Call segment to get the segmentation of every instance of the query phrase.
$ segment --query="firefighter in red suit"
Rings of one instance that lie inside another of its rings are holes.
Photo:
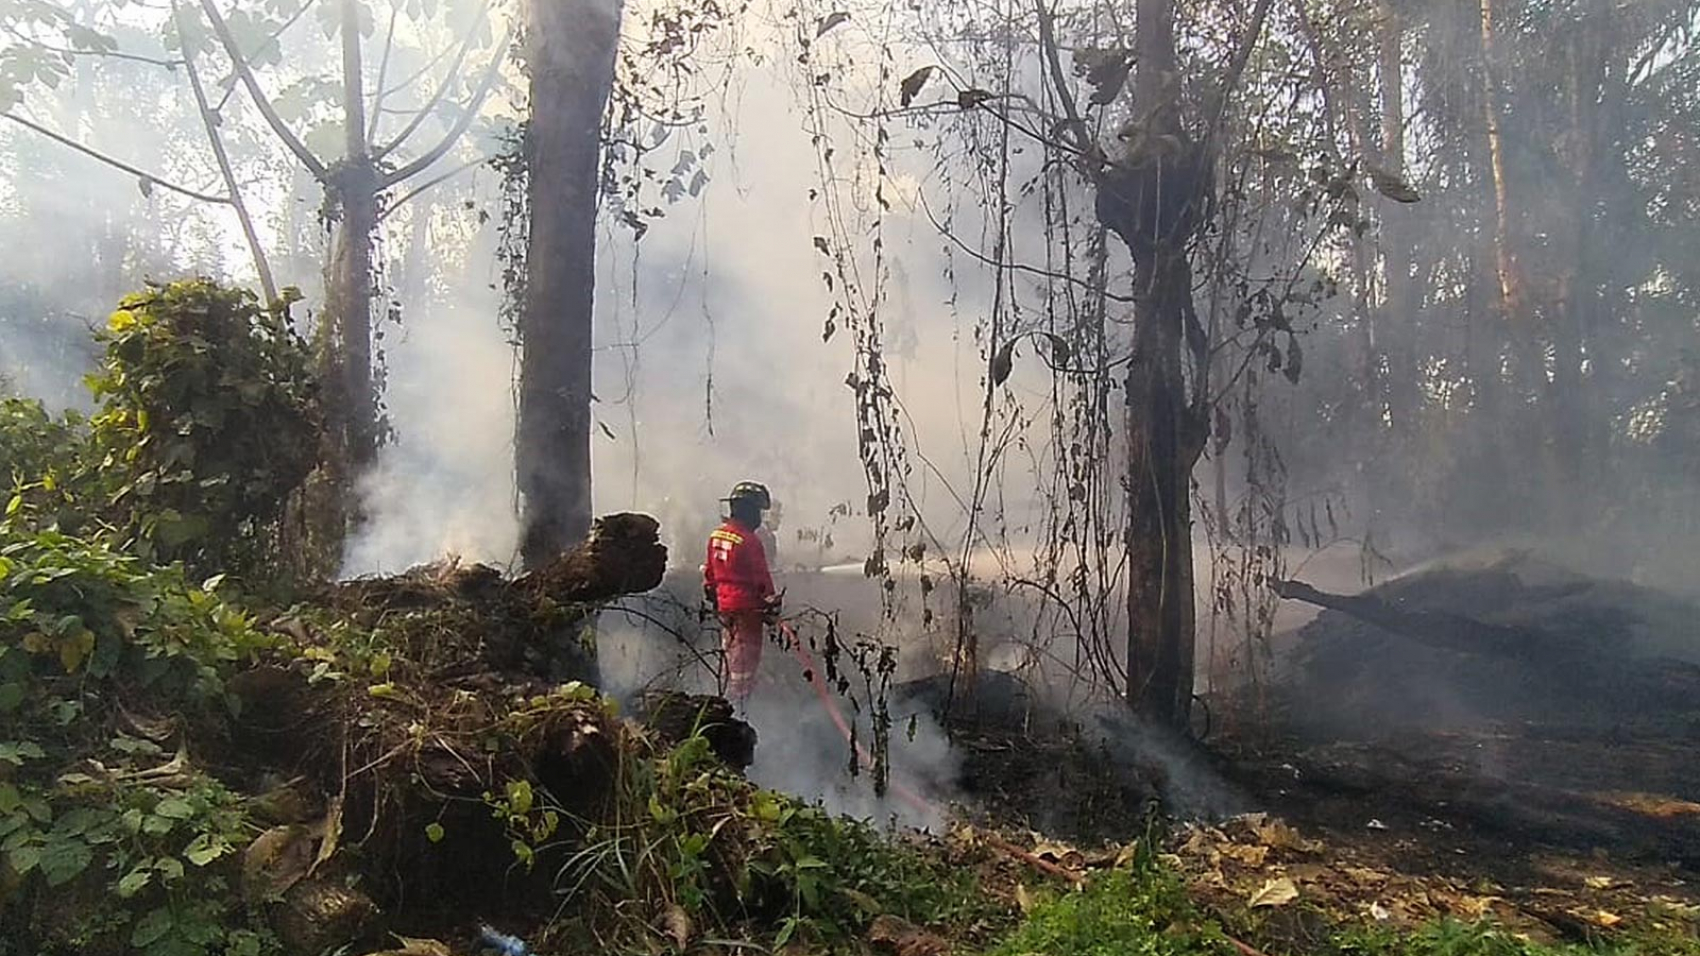
[[[741,705],[752,691],[758,671],[764,636],[764,625],[778,620],[780,601],[775,591],[765,551],[757,532],[762,522],[762,512],[771,506],[771,497],[764,485],[748,481],[737,483],[728,498],[730,517],[709,536],[704,573],[704,597],[718,613],[722,624],[727,699]]]

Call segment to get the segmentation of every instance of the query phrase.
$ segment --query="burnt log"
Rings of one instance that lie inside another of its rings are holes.
[[[1394,634],[1445,650],[1526,659],[1537,655],[1549,660],[1555,655],[1566,658],[1588,656],[1587,652],[1566,642],[1542,639],[1522,629],[1482,622],[1466,616],[1444,612],[1404,610],[1371,595],[1344,595],[1325,592],[1297,580],[1275,580],[1270,585],[1278,596],[1341,612]]]
[[[659,541],[659,523],[651,516],[638,513],[617,513],[597,518],[584,542],[548,564],[517,579],[512,586],[520,592],[565,603],[597,603],[624,595],[647,592],[660,584],[666,571],[667,550]]]
[[[676,745],[700,733],[717,757],[735,770],[742,771],[752,763],[758,735],[753,727],[735,716],[731,705],[724,698],[707,695],[693,695],[663,690],[646,692],[638,698],[637,709],[640,718],[665,744]]]
[[[1544,628],[1492,623],[1452,612],[1401,608],[1374,595],[1344,595],[1325,592],[1297,580],[1275,580],[1270,587],[1283,599],[1299,600],[1353,617],[1389,634],[1444,651],[1508,659],[1523,665],[1524,672],[1587,697],[1610,696],[1622,702],[1625,710],[1693,706],[1700,703],[1700,665],[1668,657],[1638,657],[1620,643],[1589,639],[1588,631],[1560,633]]]

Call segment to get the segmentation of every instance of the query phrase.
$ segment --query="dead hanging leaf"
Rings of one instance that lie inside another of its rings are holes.
[[[823,236],[815,236],[813,239],[813,245],[819,252],[825,255],[831,255],[831,251],[829,242],[827,238]]]
[[[960,108],[965,110],[974,108],[994,98],[993,94],[984,90],[971,88],[958,91],[957,101]]]
[[[338,847],[342,829],[343,799],[340,795],[330,801],[323,819],[315,828],[320,842],[319,849],[308,871],[309,875],[315,871],[335,853]]]
[[[1002,345],[994,354],[991,361],[990,369],[991,381],[994,386],[1000,386],[1006,381],[1012,372],[1013,364],[1013,351],[1015,344],[1015,340],[1010,340]]]
[[[817,27],[816,40],[850,19],[849,13],[844,11],[835,11],[823,19]]]
[[[900,88],[900,104],[906,107],[910,105],[925,85],[934,70],[933,66],[929,65],[915,71],[901,81]]]
[[[1366,163],[1365,168],[1375,189],[1386,197],[1402,203],[1415,203],[1421,199],[1421,195],[1400,177],[1373,164]]]
[[[1102,106],[1111,103],[1122,90],[1128,78],[1131,66],[1131,60],[1124,58],[1114,58],[1099,64],[1089,71],[1087,78],[1090,85],[1094,88],[1089,100],[1090,104]]]
[[[1051,362],[1053,366],[1063,366],[1068,363],[1072,355],[1072,350],[1069,344],[1062,336],[1052,333],[1044,333],[1049,343]]]
[[[1297,384],[1302,373],[1302,352],[1297,336],[1289,334],[1288,348],[1283,373],[1291,384]]]
[[[1282,906],[1292,902],[1298,898],[1299,894],[1298,888],[1290,878],[1280,877],[1269,881],[1248,899],[1248,905],[1253,908]]]
[[[662,932],[675,946],[681,953],[687,949],[692,935],[692,924],[686,912],[676,904],[668,904],[661,914],[660,921]]]

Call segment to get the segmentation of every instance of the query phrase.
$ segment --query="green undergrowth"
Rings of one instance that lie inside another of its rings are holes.
[[[1102,875],[1078,891],[1041,896],[1021,924],[988,952],[990,956],[1244,956],[1220,924],[1189,897],[1179,878],[1158,861],[1146,859],[1130,868]],[[1440,921],[1414,929],[1329,922],[1324,914],[1316,914],[1320,929],[1303,942],[1272,941],[1253,929],[1240,930],[1242,942],[1269,956],[1700,956],[1700,942],[1679,930],[1631,932],[1579,943],[1538,942],[1494,924]],[[1248,913],[1226,913],[1229,922],[1241,922]]]
[[[623,762],[613,805],[600,821],[586,823],[564,855],[541,848],[537,856],[555,858],[555,885],[564,903],[583,918],[575,925],[564,921],[557,941],[568,946],[593,942],[616,949],[648,950],[655,935],[685,939],[735,938],[777,948],[792,944],[833,949],[851,945],[877,916],[888,915],[970,936],[983,933],[1003,920],[1000,907],[982,893],[973,873],[948,866],[940,857],[862,823],[754,786],[719,764],[700,735],[651,759]]]

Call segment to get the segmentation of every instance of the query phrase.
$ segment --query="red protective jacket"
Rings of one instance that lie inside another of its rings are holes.
[[[714,588],[717,609],[722,612],[761,610],[774,592],[773,582],[762,543],[753,531],[734,519],[729,519],[709,536],[704,573],[706,586]]]

